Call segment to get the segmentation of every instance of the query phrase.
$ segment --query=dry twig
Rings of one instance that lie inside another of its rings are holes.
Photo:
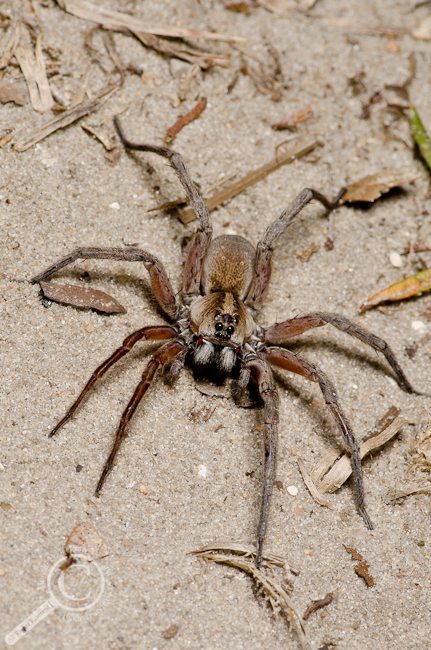
[[[241,179],[215,194],[209,199],[206,202],[208,209],[212,210],[244,191],[284,165],[290,163],[312,151],[319,143],[316,139],[308,137],[298,141],[291,148],[256,170],[250,172]],[[178,215],[183,224],[191,223],[196,217],[192,209],[189,207]]]
[[[168,130],[165,137],[165,145],[171,144],[177,134],[188,124],[197,119],[205,109],[207,103],[206,99],[202,99],[191,111],[181,118],[171,127]]]

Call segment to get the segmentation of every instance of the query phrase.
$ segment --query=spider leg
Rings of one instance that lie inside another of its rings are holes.
[[[277,347],[271,348],[264,347],[258,353],[260,357],[273,364],[297,374],[301,375],[314,382],[318,383],[326,403],[343,437],[347,450],[350,455],[357,497],[358,507],[368,529],[372,530],[373,526],[365,508],[365,504],[362,469],[358,442],[347,417],[343,412],[339,403],[335,387],[325,374],[315,365],[294,355],[291,351]]]
[[[151,286],[154,294],[160,307],[171,319],[176,319],[179,315],[182,309],[177,305],[174,292],[162,263],[153,255],[145,251],[135,248],[125,249],[111,248],[80,247],[68,255],[51,265],[48,269],[32,278],[31,281],[33,284],[44,280],[57,271],[63,268],[78,259],[107,259],[142,262],[149,273]]]
[[[359,325],[352,322],[343,316],[333,313],[315,312],[304,316],[287,320],[278,324],[276,324],[266,330],[263,337],[264,342],[276,345],[284,345],[287,340],[314,328],[330,324],[349,335],[360,340],[383,354],[396,375],[401,386],[407,393],[426,395],[415,390],[410,383],[390,347],[386,342]]]
[[[256,382],[261,396],[264,402],[264,425],[263,429],[264,441],[264,482],[259,523],[258,528],[256,558],[256,568],[261,566],[263,543],[267,527],[270,503],[275,477],[279,412],[279,400],[278,393],[270,367],[263,359],[259,359],[256,355],[250,354],[245,359],[245,367]]]
[[[80,394],[62,419],[54,428],[50,433],[49,437],[54,436],[61,427],[72,417],[82,400],[94,384],[118,361],[129,352],[136,343],[141,340],[163,340],[177,337],[179,333],[176,328],[168,326],[147,326],[129,335],[123,342],[122,346],[118,349],[96,369]]]
[[[171,359],[182,352],[186,344],[178,339],[165,345],[155,353],[153,357],[149,362],[136,389],[121,418],[112,449],[99,480],[94,496],[98,497],[106,477],[111,469],[114,460],[124,434],[127,425],[131,419],[135,411],[150,385],[158,369]]]
[[[183,274],[183,292],[185,301],[190,302],[193,297],[199,294],[202,262],[205,256],[212,237],[212,225],[208,209],[196,185],[192,180],[180,154],[174,151],[164,148],[151,145],[132,143],[125,136],[117,116],[114,122],[120,138],[125,148],[135,150],[155,153],[169,160],[179,179],[186,193],[187,198],[199,222],[198,228],[194,235],[188,254]]]
[[[277,220],[272,223],[267,229],[262,239],[258,244],[256,248],[256,257],[255,262],[254,277],[246,299],[246,303],[251,309],[258,310],[261,306],[263,295],[268,284],[271,272],[271,261],[275,242],[286,229],[301,210],[313,199],[315,199],[322,203],[327,210],[332,210],[337,206],[345,191],[344,187],[339,193],[333,202],[329,201],[325,196],[314,190],[306,188],[304,188],[289,207],[284,210]]]

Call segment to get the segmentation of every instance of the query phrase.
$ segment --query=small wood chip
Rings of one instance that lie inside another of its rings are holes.
[[[87,522],[82,522],[76,526],[70,534],[65,545],[65,551],[68,556],[74,556],[78,555],[83,556],[89,561],[100,559],[110,554],[109,550],[103,539],[93,525]]]
[[[356,182],[349,185],[346,192],[339,203],[350,202],[373,202],[383,194],[389,191],[391,188],[396,187],[403,183],[410,183],[418,177],[416,174],[408,173],[402,170],[386,170],[367,176]]]
[[[163,632],[163,637],[167,640],[174,638],[177,634],[179,630],[179,626],[174,624],[173,624],[165,630]]]
[[[312,254],[316,253],[319,249],[319,245],[315,243],[312,243],[309,248],[304,251],[297,251],[297,253],[296,253],[300,258],[303,263],[307,263],[309,260]]]
[[[330,592],[323,598],[315,601],[309,606],[308,606],[303,615],[303,620],[308,620],[309,616],[316,611],[328,605],[333,601],[334,597],[334,593]]]
[[[11,130],[11,132],[7,134],[1,139],[0,140],[0,148],[2,148],[12,139],[13,135],[13,130]]]
[[[177,134],[188,124],[197,119],[205,109],[207,103],[206,99],[203,99],[188,113],[177,121],[173,126],[169,128],[166,134],[165,139],[165,145],[171,144]]]
[[[105,292],[89,288],[81,287],[74,285],[61,285],[54,283],[41,281],[40,284],[44,297],[55,302],[81,308],[89,308],[106,313],[126,313],[127,310],[114,298]]]
[[[274,130],[295,129],[296,125],[312,117],[313,113],[311,106],[309,106],[286,120],[277,123],[272,125],[271,128]]]

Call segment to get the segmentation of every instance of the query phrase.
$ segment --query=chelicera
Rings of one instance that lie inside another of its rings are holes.
[[[257,389],[263,403],[264,475],[261,507],[257,535],[256,566],[261,564],[263,543],[267,527],[271,495],[275,479],[279,409],[279,397],[271,369],[271,364],[318,383],[326,403],[342,435],[346,449],[350,454],[356,491],[357,505],[368,529],[374,528],[365,508],[362,470],[358,443],[348,419],[342,410],[333,384],[317,366],[286,349],[289,340],[311,329],[329,324],[367,344],[385,356],[403,389],[410,394],[415,392],[387,343],[362,327],[337,314],[316,312],[277,323],[265,329],[255,322],[270,278],[271,260],[275,243],[299,212],[314,198],[330,210],[336,205],[314,190],[303,189],[291,205],[269,226],[255,249],[246,239],[228,234],[212,240],[212,226],[208,210],[179,153],[156,146],[132,143],[126,139],[116,118],[116,128],[126,149],[155,153],[166,158],[177,174],[198,220],[198,227],[192,239],[184,267],[181,304],[177,299],[166,272],[160,261],[150,253],[137,249],[80,247],[33,278],[32,283],[40,282],[77,259],[105,259],[142,262],[149,273],[151,287],[157,302],[171,324],[159,326],[146,326],[127,337],[116,351],[96,369],[78,397],[66,414],[49,435],[53,436],[72,416],[93,385],[139,341],[166,341],[151,358],[122,416],[111,452],[99,480],[96,490],[97,497],[111,468],[127,426],[158,370],[166,366],[174,378],[186,364],[198,370],[223,376],[237,375],[237,398],[251,383]]]

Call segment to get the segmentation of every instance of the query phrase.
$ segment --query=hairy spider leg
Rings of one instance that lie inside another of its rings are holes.
[[[260,396],[264,402],[264,423],[263,427],[264,447],[264,481],[259,522],[258,527],[256,557],[256,568],[261,566],[263,544],[268,522],[270,503],[275,477],[276,466],[279,412],[279,398],[272,372],[268,364],[253,354],[245,356],[245,367],[251,374],[245,373],[244,377],[253,377],[257,384]]]
[[[335,387],[325,374],[314,364],[300,358],[288,350],[276,347],[263,347],[258,354],[267,361],[284,369],[303,376],[312,381],[318,383],[326,403],[343,437],[347,450],[350,455],[357,496],[358,508],[369,530],[373,529],[371,521],[366,511],[365,505],[362,470],[359,446],[348,418],[343,412],[339,403]]]
[[[151,384],[157,370],[162,367],[170,360],[175,358],[175,356],[182,353],[186,345],[182,340],[176,340],[166,344],[156,352],[148,364],[142,375],[141,381],[138,385],[121,418],[112,449],[99,480],[94,496],[98,497],[106,477],[111,469],[126,428],[140,402]]]
[[[291,205],[286,208],[281,214],[267,229],[262,239],[258,244],[256,248],[256,255],[254,277],[246,299],[246,303],[252,310],[259,310],[261,306],[263,297],[269,281],[271,273],[271,262],[274,246],[277,240],[303,208],[313,199],[318,200],[329,212],[338,206],[339,202],[346,191],[346,188],[342,188],[332,202],[319,192],[312,189],[305,188],[300,192]]]
[[[81,402],[93,385],[116,363],[124,356],[129,353],[133,346],[140,340],[163,340],[177,337],[179,333],[176,328],[168,326],[148,326],[136,331],[127,337],[123,342],[122,346],[118,349],[95,370],[78,397],[69,409],[63,418],[54,428],[50,433],[48,437],[53,437],[58,431],[73,415]]]
[[[162,263],[153,255],[140,249],[134,248],[127,249],[113,248],[80,247],[68,255],[54,263],[46,270],[31,279],[33,284],[44,280],[57,271],[63,268],[78,259],[111,259],[121,261],[131,261],[142,262],[149,273],[151,286],[156,299],[161,308],[169,318],[175,320],[181,315],[181,308],[177,304],[174,292]]]
[[[176,173],[186,193],[187,198],[198,220],[199,225],[193,237],[185,264],[183,275],[183,298],[188,304],[194,297],[199,295],[202,263],[212,238],[212,227],[211,220],[207,206],[196,185],[192,180],[181,156],[178,152],[164,148],[145,144],[133,143],[126,138],[119,121],[118,117],[114,117],[114,122],[121,141],[127,149],[154,153],[168,159],[172,167]]]
[[[359,325],[352,322],[343,316],[333,313],[315,312],[310,314],[292,319],[273,325],[264,332],[263,340],[271,344],[278,345],[284,345],[286,341],[311,329],[329,324],[351,336],[360,340],[384,355],[386,359],[395,373],[402,388],[408,393],[422,395],[427,395],[417,391],[413,388],[397,360],[392,350],[386,342]]]

